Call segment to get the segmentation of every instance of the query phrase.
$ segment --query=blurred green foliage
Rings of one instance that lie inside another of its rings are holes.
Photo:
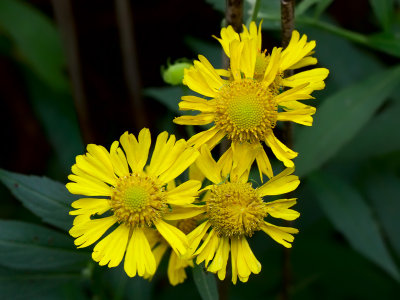
[[[302,184],[297,192],[301,217],[295,225],[301,230],[294,243],[291,253],[293,282],[290,296],[295,299],[395,299],[399,293],[400,225],[400,93],[400,1],[388,0],[369,0],[371,21],[376,26],[363,33],[341,27],[328,11],[334,0],[303,0],[298,2],[296,9],[296,28],[317,41],[316,55],[320,65],[331,70],[326,89],[317,93],[316,99],[309,102],[318,107],[313,127],[294,126],[295,150],[301,154],[295,161]],[[68,214],[70,204],[75,198],[67,192],[62,183],[44,177],[30,176],[0,170],[0,179],[15,197],[45,224],[31,224],[26,220],[14,221],[6,220],[0,221],[0,298],[6,299],[178,299],[190,297],[194,299],[216,299],[216,288],[214,276],[203,272],[201,267],[194,268],[187,281],[176,287],[169,286],[166,279],[166,266],[164,261],[154,278],[150,282],[137,278],[129,279],[121,268],[109,269],[98,266],[91,260],[89,250],[75,250],[72,238],[66,233],[73,221]],[[18,65],[23,76],[32,106],[57,159],[54,168],[62,175],[67,174],[75,156],[83,152],[83,147],[70,87],[65,71],[65,60],[59,36],[53,21],[26,1],[16,0],[1,0],[0,5],[0,52]],[[229,299],[254,299],[277,298],[280,292],[282,273],[282,248],[257,233],[250,242],[263,267],[260,275],[252,275],[248,283],[229,286]],[[178,100],[186,91],[179,87],[146,87],[143,94],[160,102],[168,110],[167,117],[157,123],[158,130],[173,129],[171,117],[178,112]],[[264,36],[279,37],[280,21],[280,1],[260,1],[258,20],[263,19]],[[221,67],[221,49],[211,36],[220,30],[216,27],[207,42],[191,36],[183,38],[196,55],[203,54],[217,67]],[[246,0],[245,5],[245,23],[252,15],[256,0]],[[224,12],[223,0],[206,0],[217,10]]]

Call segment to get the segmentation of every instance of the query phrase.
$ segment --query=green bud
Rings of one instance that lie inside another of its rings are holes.
[[[168,60],[167,65],[167,67],[162,66],[161,69],[162,76],[164,81],[169,84],[174,85],[178,85],[182,84],[183,79],[184,75],[184,69],[186,69],[192,66],[192,63],[189,62],[185,59],[179,59],[172,64],[170,64]]]

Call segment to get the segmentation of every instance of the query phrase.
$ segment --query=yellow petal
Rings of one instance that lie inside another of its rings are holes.
[[[259,144],[251,144],[246,142],[242,143],[234,142],[232,143],[233,163],[231,173],[231,180],[235,181],[243,175],[246,171],[250,170],[252,164],[255,159],[258,150]],[[247,178],[244,179],[247,181]]]
[[[210,261],[213,259],[219,244],[220,239],[214,229],[212,229],[207,237],[203,243],[200,247],[193,255],[197,255],[196,262],[198,264],[199,264],[204,261],[205,261],[205,266],[207,267]]]
[[[193,146],[194,148],[198,148],[202,145],[206,143],[220,131],[214,126],[209,129],[205,131],[200,132],[191,137],[187,142],[189,146]]]
[[[155,258],[152,252],[148,241],[142,229],[140,228],[135,228],[132,233],[128,246],[125,257],[124,267],[125,271],[129,277],[134,277],[137,273],[139,276],[143,276],[146,274],[154,274],[156,269],[156,263]]]
[[[259,171],[261,182],[263,182],[263,174],[267,175],[268,178],[271,178],[273,176],[273,172],[271,164],[265,151],[263,147],[260,145],[258,152],[257,150],[256,160]]]
[[[261,271],[261,265],[254,255],[245,237],[244,237],[239,240],[239,243],[241,243],[241,247],[243,254],[243,256],[245,260],[248,267],[252,273],[257,274]]]
[[[221,176],[224,178],[226,178],[230,173],[232,169],[233,161],[233,155],[232,144],[224,153],[220,158],[217,163],[218,167],[221,171]]]
[[[186,69],[184,71],[184,76],[183,83],[187,85],[191,90],[201,95],[207,96],[208,97],[212,97],[212,98],[218,95],[217,91],[216,91],[211,87],[209,85],[207,81],[204,77],[200,70],[195,67],[190,67],[192,68]]]
[[[165,239],[170,245],[173,250],[180,256],[184,255],[187,250],[188,246],[188,242],[187,238],[184,233],[177,228],[161,220],[160,221],[154,222],[154,224],[159,232]]]
[[[183,96],[181,102],[179,102],[179,109],[182,110],[197,110],[202,112],[209,113],[215,112],[216,108],[215,104],[216,106],[215,100],[208,100],[194,96]]]
[[[119,142],[115,140],[111,146],[110,151],[110,157],[114,170],[115,173],[120,177],[128,176],[129,174],[129,169],[126,157],[122,150],[119,146]]]
[[[187,278],[185,270],[185,267],[189,265],[188,261],[182,259],[178,257],[175,253],[176,252],[171,252],[170,258],[169,260],[167,274],[168,274],[169,282],[174,286],[183,282]]]
[[[189,233],[187,237],[189,246],[187,253],[185,256],[187,258],[192,258],[193,255],[196,251],[198,246],[205,235],[207,231],[211,225],[208,221],[205,221],[190,233]]]
[[[307,109],[303,110],[298,110],[287,112],[279,112],[277,116],[277,121],[289,121],[293,122],[307,126],[312,126],[313,122],[313,117],[311,115],[315,113],[311,110]]]
[[[266,144],[269,146],[277,158],[283,162],[286,167],[293,167],[294,163],[290,160],[297,156],[297,153],[293,151],[287,147],[282,143],[271,133],[271,134],[267,135],[265,139]]]
[[[186,148],[177,158],[168,169],[159,176],[159,180],[164,183],[166,183],[174,179],[187,169],[198,157],[200,153],[195,149],[193,148]]]
[[[236,284],[238,275],[238,269],[237,265],[238,255],[238,239],[236,238],[231,238],[231,258],[232,276],[232,280],[233,284]]]
[[[109,268],[118,266],[121,262],[123,258],[126,248],[128,240],[129,233],[129,229],[126,225],[121,224],[111,233],[99,242],[94,248],[92,255],[93,259],[98,262],[102,266],[108,264]]]
[[[104,218],[91,220],[80,224],[75,225],[70,229],[69,234],[76,238],[74,242],[79,248],[86,247],[92,244],[98,240],[111,226],[117,222],[117,219],[113,216]]]
[[[238,274],[240,278],[241,277],[248,278],[251,273],[251,271],[246,261],[245,255],[249,254],[248,253],[243,251],[242,243],[242,239],[246,239],[243,237],[237,239],[237,262],[236,260]]]
[[[106,199],[92,198],[84,198],[77,200],[72,203],[71,206],[77,210],[70,211],[70,215],[76,215],[87,214],[92,215],[97,214],[101,215],[102,214],[111,208],[110,204],[110,200]]]
[[[210,123],[214,121],[215,115],[214,113],[201,113],[197,115],[186,115],[174,118],[174,123],[182,125],[205,125]]]
[[[261,229],[273,239],[280,244],[281,244],[287,248],[291,248],[293,246],[289,243],[293,242],[294,238],[292,234],[294,234],[298,233],[298,230],[294,228],[288,227],[284,227],[276,226],[266,222],[263,223],[265,224],[261,224]]]
[[[92,176],[86,174],[74,175],[72,174],[68,176],[69,180],[73,181],[66,184],[66,187],[70,193],[75,194],[89,196],[111,196],[111,189],[108,185]],[[73,170],[74,168],[76,166],[73,166]]]
[[[138,141],[133,134],[126,132],[121,136],[120,140],[121,144],[124,149],[129,165],[133,172],[138,172],[142,171],[147,162],[149,150],[151,142],[151,138],[149,129],[144,128],[139,132]]]
[[[273,177],[266,183],[257,189],[258,192],[261,197],[268,195],[275,195],[284,194],[292,191],[296,189],[299,184],[300,184],[299,177],[294,175],[289,175],[294,172],[294,168],[287,168],[279,174]]]
[[[221,238],[223,244],[222,247],[222,251],[221,256],[222,254],[222,259],[223,263],[221,268],[218,272],[218,277],[220,280],[224,280],[226,275],[226,269],[229,256],[230,249],[229,238],[224,238]]]
[[[204,175],[197,166],[196,164],[192,164],[189,168],[189,179],[193,180],[197,180],[201,182],[205,179],[205,177]]]
[[[206,209],[204,205],[196,205],[190,204],[192,205],[176,206],[172,206],[172,211],[165,214],[164,217],[165,220],[178,220],[191,218],[199,215],[205,212]]]
[[[309,83],[305,83],[287,90],[275,97],[275,100],[277,104],[282,105],[284,106],[284,102],[288,101],[301,100],[309,99],[313,99],[313,97],[309,94],[313,91],[309,87]]]
[[[325,68],[314,68],[314,69],[301,72],[289,77],[282,80],[282,85],[290,87],[295,87],[303,84],[308,83],[307,89],[310,89],[310,93],[315,90],[322,90],[325,86],[324,79],[328,76],[329,70]]]
[[[175,188],[167,192],[167,200],[166,198],[167,203],[177,205],[182,205],[191,204],[198,196],[198,190],[199,190],[201,186],[201,182],[199,181],[193,180],[189,180]]]
[[[279,63],[281,55],[281,48],[277,48],[275,47],[272,52],[270,58],[268,65],[264,74],[264,77],[262,82],[267,86],[269,86],[275,79],[278,73],[279,69]]]
[[[281,199],[266,203],[265,204],[266,209],[269,214],[273,217],[291,221],[297,219],[300,215],[301,214],[296,211],[288,208],[296,204],[296,198],[292,198],[290,199]]]
[[[201,153],[199,157],[196,161],[196,165],[205,176],[212,182],[216,184],[220,183],[222,180],[220,174],[220,169],[219,169],[217,164],[214,159],[213,159],[210,151],[207,146],[208,145],[203,145],[202,147],[201,145],[200,153]]]

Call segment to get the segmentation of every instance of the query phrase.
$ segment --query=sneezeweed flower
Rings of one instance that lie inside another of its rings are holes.
[[[272,169],[268,158],[262,147],[262,141],[269,147],[277,158],[283,162],[286,167],[294,167],[292,160],[298,154],[290,149],[277,139],[273,131],[278,121],[291,121],[308,126],[312,125],[315,108],[302,103],[297,100],[312,99],[311,92],[324,88],[324,80],[328,74],[328,70],[324,68],[317,68],[285,78],[284,71],[314,64],[318,61],[310,56],[315,46],[315,41],[308,42],[305,34],[300,38],[299,33],[294,30],[290,43],[286,49],[274,48],[270,54],[261,51],[261,25],[258,29],[253,21],[250,26],[250,31],[244,26],[244,32],[239,35],[230,27],[221,29],[221,38],[217,38],[230,59],[230,70],[216,70],[204,56],[199,55],[199,60],[194,61],[194,66],[185,71],[184,82],[190,89],[208,99],[195,96],[184,96],[179,104],[180,110],[195,110],[201,112],[196,115],[185,115],[174,119],[175,123],[183,125],[200,125],[213,124],[211,128],[195,135],[187,142],[197,148],[206,143],[211,149],[222,139],[226,137],[234,144],[258,145],[256,160],[260,171],[269,177],[273,176]],[[232,146],[225,154],[227,164],[231,165],[232,153]]]
[[[188,234],[189,246],[187,257],[196,257],[196,264],[204,262],[208,271],[218,274],[220,280],[225,279],[229,252],[231,253],[232,281],[235,285],[238,277],[243,282],[247,281],[251,273],[258,274],[261,270],[261,265],[254,255],[248,243],[248,239],[257,231],[262,230],[277,242],[289,248],[294,238],[292,234],[298,233],[297,229],[289,227],[283,227],[274,225],[264,220],[269,216],[286,220],[294,220],[301,214],[289,208],[296,204],[296,198],[276,200],[264,203],[263,196],[280,195],[294,190],[300,184],[297,176],[291,175],[294,169],[288,168],[258,188],[254,188],[248,180],[249,170],[248,166],[253,152],[243,145],[236,151],[241,154],[242,160],[235,160],[229,178],[223,178],[221,165],[213,159],[207,146],[203,145],[201,149],[201,154],[196,163],[199,168],[212,183],[204,189],[208,191],[204,197],[203,214],[198,216],[205,220],[194,230]]]
[[[148,232],[155,229],[164,239],[178,256],[185,254],[188,245],[186,236],[183,232],[166,221],[164,217],[169,210],[169,206],[181,207],[189,205],[196,199],[201,183],[195,180],[189,180],[174,188],[166,190],[167,183],[176,178],[194,162],[199,154],[197,150],[188,147],[185,140],[176,140],[174,135],[169,136],[167,132],[161,133],[157,138],[149,165],[146,166],[148,160],[151,143],[151,137],[148,129],[141,129],[137,140],[133,134],[124,133],[120,138],[121,148],[118,141],[114,142],[108,152],[104,147],[92,144],[88,145],[86,155],[80,155],[76,157],[76,164],[72,166],[72,174],[68,177],[71,181],[66,186],[71,193],[91,197],[79,199],[71,204],[74,210],[69,213],[76,216],[70,234],[75,238],[75,243],[79,248],[89,246],[101,238],[107,231],[111,231],[94,247],[92,258],[101,265],[112,267],[118,266],[124,257],[124,268],[128,276],[132,277],[137,274],[140,276],[153,275],[156,269],[156,260],[148,240]]]

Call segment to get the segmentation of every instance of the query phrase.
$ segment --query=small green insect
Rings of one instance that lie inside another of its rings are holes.
[[[193,64],[188,60],[184,58],[176,60],[172,65],[168,60],[167,63],[167,67],[163,66],[161,67],[161,71],[163,79],[166,83],[173,85],[178,85],[182,84],[183,79],[184,75],[184,69],[186,69],[192,66]]]

